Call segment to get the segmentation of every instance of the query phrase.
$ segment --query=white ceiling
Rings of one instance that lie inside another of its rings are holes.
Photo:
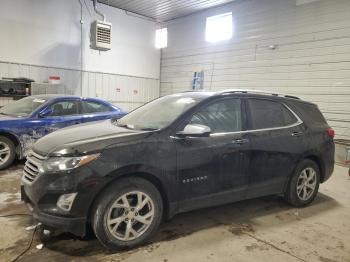
[[[98,2],[102,3],[121,9],[141,15],[150,18],[159,22],[165,22],[170,20],[188,15],[202,10],[216,6],[226,4],[235,0],[98,0]]]

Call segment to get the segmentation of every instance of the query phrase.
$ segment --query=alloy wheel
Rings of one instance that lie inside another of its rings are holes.
[[[154,204],[152,200],[146,193],[139,191],[133,191],[124,194],[117,199],[111,206],[108,211],[107,222],[108,231],[117,239],[123,241],[130,241],[138,238],[145,233],[150,226],[153,220],[154,216]]]
[[[10,155],[10,148],[6,143],[2,142],[0,142],[0,164],[3,164],[4,163],[9,159]]]
[[[300,200],[305,201],[309,200],[313,194],[316,188],[317,183],[317,179],[316,172],[312,167],[308,167],[304,169],[303,169],[300,174],[297,183],[297,194]]]

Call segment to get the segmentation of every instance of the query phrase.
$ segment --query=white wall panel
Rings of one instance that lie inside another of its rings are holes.
[[[99,9],[106,15],[107,21],[112,23],[112,49],[106,52],[91,50],[89,46],[90,23],[99,18],[93,10],[92,1],[70,0],[15,0],[2,0],[0,10],[0,77],[29,77],[40,83],[47,81],[49,76],[56,75],[60,76],[66,94],[71,94],[94,97],[100,97],[113,102],[128,110],[132,109],[143,104],[159,94],[159,72],[160,52],[154,45],[155,31],[158,25],[154,22],[130,15],[121,10],[105,5],[99,4]],[[12,100],[4,99],[0,101],[0,107]],[[133,94],[133,90],[137,90],[138,94],[128,97],[129,94]]]
[[[61,82],[64,88],[64,93],[88,97],[99,97],[111,102],[128,111],[132,110],[158,97],[159,97],[159,79],[147,78],[95,72],[83,71],[82,76],[83,85],[82,86],[82,93],[80,88],[81,76],[81,71],[75,70],[27,65],[3,62],[0,61],[0,79],[3,77],[28,77],[40,83],[47,81],[50,75],[59,75],[61,78]],[[12,101],[12,99],[6,98],[0,98],[0,106],[3,106]]]
[[[350,138],[350,0],[322,0],[299,5],[293,0],[241,0],[233,3],[173,21],[168,24],[169,39],[167,48],[163,50],[161,62],[161,95],[190,90],[194,71],[205,70],[205,81],[204,86],[206,90],[220,90],[230,88],[263,89],[296,95],[306,100],[317,103],[331,125],[336,129],[337,138]],[[215,44],[205,42],[205,25],[206,17],[226,12],[232,12],[233,16],[234,30],[233,39]],[[277,49],[270,49],[269,45],[276,45]]]
[[[99,10],[105,14],[107,21],[112,23],[112,48],[107,52],[101,52],[90,49],[90,23],[99,18],[94,11],[92,1],[85,0],[86,5],[83,0],[1,0],[0,15],[0,33],[1,37],[0,46],[0,60],[26,64],[34,64],[44,66],[68,68],[87,71],[97,71],[118,74],[157,78],[159,78],[159,63],[160,52],[154,46],[155,31],[157,27],[157,23],[127,14],[122,10],[105,5],[99,4]]]

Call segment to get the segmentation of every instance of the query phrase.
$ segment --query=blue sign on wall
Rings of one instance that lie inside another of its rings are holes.
[[[195,72],[194,73],[192,83],[192,90],[203,90],[204,88],[204,71],[202,70],[203,71]]]

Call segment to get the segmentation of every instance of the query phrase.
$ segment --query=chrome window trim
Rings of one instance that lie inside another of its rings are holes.
[[[303,124],[303,122],[300,118],[289,106],[284,103],[280,103],[284,106],[292,113],[297,120],[295,123],[287,126],[277,127],[260,129],[256,129],[240,131],[230,132],[226,132],[214,133],[210,134],[210,137],[214,137],[227,135],[238,134],[253,133],[257,132],[270,131],[285,129],[291,128],[299,125]]]

